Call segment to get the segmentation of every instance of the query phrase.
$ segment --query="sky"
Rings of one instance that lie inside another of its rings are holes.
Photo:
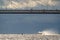
[[[20,10],[27,10],[25,9],[29,10],[31,9],[35,10],[39,10],[44,9],[53,10],[57,9],[60,10],[60,0],[0,0],[0,10],[5,9]]]
[[[60,33],[60,14],[0,14],[0,33],[37,33],[38,31],[42,32],[41,31],[49,30],[53,30],[59,33]]]

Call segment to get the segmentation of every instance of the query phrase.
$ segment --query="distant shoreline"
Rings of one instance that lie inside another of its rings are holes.
[[[53,14],[59,14],[60,13],[60,10],[33,10],[31,9],[31,10],[0,10],[0,14],[39,14],[39,13],[47,13],[47,14],[52,14],[53,13]],[[6,13],[6,12],[10,12],[10,13]],[[18,12],[18,13],[15,13]],[[4,13],[5,12],[5,13]],[[12,13],[13,12],[13,13]]]

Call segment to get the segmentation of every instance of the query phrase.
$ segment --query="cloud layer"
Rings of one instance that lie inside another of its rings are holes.
[[[3,0],[4,2],[4,6],[3,4],[2,8],[15,9],[28,9],[33,8],[37,8],[37,5],[41,10],[41,6],[45,7],[45,8],[49,6],[52,7],[56,5],[57,5],[59,0],[58,1],[52,0],[16,0],[18,1],[14,0],[9,1],[11,0]]]

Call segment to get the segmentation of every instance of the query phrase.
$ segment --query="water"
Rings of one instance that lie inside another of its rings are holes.
[[[37,33],[38,31],[42,31],[46,29],[53,29],[58,31],[59,34],[60,32],[60,14],[57,14],[60,12],[56,13],[58,12],[54,13],[50,12],[51,13],[47,13],[33,12],[0,12],[0,33]]]

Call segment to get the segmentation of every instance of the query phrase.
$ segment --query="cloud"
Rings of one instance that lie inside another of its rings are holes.
[[[30,1],[27,3],[23,2],[25,3],[21,3],[20,1],[20,3],[12,1],[11,0],[12,4],[11,3],[7,5],[7,8],[13,8],[11,9],[18,8],[22,8],[29,7],[33,7],[37,5],[34,1]],[[32,2],[32,3],[31,4],[31,2]]]
[[[54,0],[54,1],[53,0],[25,0],[25,1],[24,0],[20,0],[20,1],[18,0],[18,1],[15,0],[12,0],[12,1],[6,0],[6,1],[4,0],[4,3],[5,5],[3,6],[3,8],[8,8],[8,9],[25,9],[25,8],[28,8],[29,9],[29,8],[33,8],[40,5],[42,5],[47,7],[47,6],[55,6],[58,3]],[[40,4],[38,5],[38,4]],[[19,2],[18,1],[19,1]]]
[[[45,29],[47,30],[43,30],[42,32],[39,31],[38,33],[42,33],[42,35],[58,35],[58,32],[56,30],[50,29]]]

